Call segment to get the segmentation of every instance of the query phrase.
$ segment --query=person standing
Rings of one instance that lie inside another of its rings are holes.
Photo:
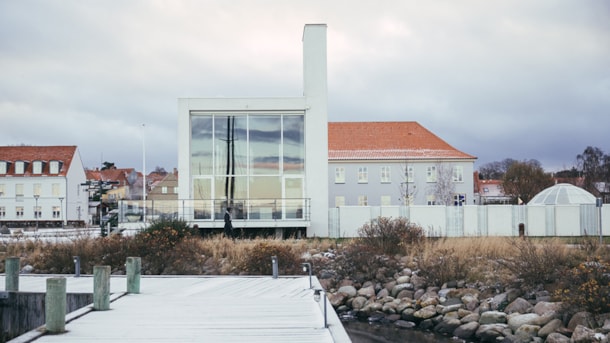
[[[227,207],[224,216],[224,223],[225,221],[224,228],[224,233],[225,237],[230,238],[234,238],[233,235],[232,217],[231,210],[233,210],[229,207]]]

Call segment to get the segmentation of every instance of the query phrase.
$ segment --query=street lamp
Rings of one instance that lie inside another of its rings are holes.
[[[38,231],[38,213],[39,215],[38,206],[38,200],[40,196],[41,195],[35,194],[37,195],[34,195],[35,200],[35,204],[34,213],[36,220],[36,231]]]
[[[324,293],[325,298],[326,296],[326,292],[322,289],[315,289],[314,292],[314,299],[317,303],[318,302],[321,300],[321,293]],[[326,302],[327,304],[327,299],[323,299],[324,303],[324,327],[327,328],[328,328],[327,317],[327,307]]]
[[[308,272],[309,274],[309,287],[311,290],[312,286],[312,268],[311,263],[307,262],[303,263],[302,262],[303,270],[304,272]]]
[[[64,197],[59,197],[60,203],[60,214],[61,224],[61,228],[64,229],[63,212],[63,203]]]

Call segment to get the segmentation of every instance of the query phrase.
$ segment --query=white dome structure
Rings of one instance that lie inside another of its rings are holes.
[[[545,189],[532,198],[528,204],[529,205],[564,205],[587,204],[596,204],[596,199],[592,194],[581,188],[568,183],[560,183]]]

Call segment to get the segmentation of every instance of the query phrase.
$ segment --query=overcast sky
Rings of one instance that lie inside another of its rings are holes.
[[[159,166],[171,171],[177,164],[177,99],[183,97],[269,97],[302,95],[302,34],[305,23],[327,23],[329,121],[416,121],[455,147],[478,158],[475,166],[507,158],[539,160],[547,172],[570,168],[587,146],[595,146],[610,155],[610,2],[602,0],[419,1],[241,0],[222,1],[34,0],[0,0],[0,145],[77,145],[86,168],[96,168],[104,161],[114,162],[118,167],[142,169],[142,149],[145,144],[147,171]]]

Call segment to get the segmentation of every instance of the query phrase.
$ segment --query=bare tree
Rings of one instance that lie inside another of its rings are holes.
[[[453,166],[447,164],[437,163],[436,168],[436,182],[433,187],[433,191],[435,196],[436,202],[441,205],[452,205],[454,201],[455,191],[455,185],[453,181]]]
[[[502,185],[505,195],[511,196],[515,201],[519,199],[526,203],[534,197],[538,193],[544,189],[553,185],[553,179],[550,173],[545,173],[539,162],[535,160],[526,161],[513,163],[504,176],[502,180]]]
[[[577,155],[578,167],[584,177],[584,188],[588,191],[597,194],[597,190],[595,186],[595,182],[606,181],[610,179],[609,175],[610,157],[604,154],[602,150],[596,147],[588,146],[582,154]]]
[[[400,190],[401,197],[400,199],[403,205],[410,205],[413,203],[414,199],[417,194],[417,189],[414,183],[413,170],[411,166],[406,161],[404,168],[404,172],[402,175],[402,181],[400,184]]]

